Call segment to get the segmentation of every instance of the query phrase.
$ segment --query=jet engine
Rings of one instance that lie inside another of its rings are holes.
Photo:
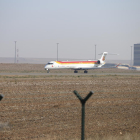
[[[98,59],[97,64],[100,64],[100,60],[99,61]]]

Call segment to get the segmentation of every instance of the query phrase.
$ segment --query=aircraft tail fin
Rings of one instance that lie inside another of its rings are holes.
[[[102,57],[101,55],[100,62],[103,63],[105,61],[106,55],[109,53],[107,52],[103,52]]]

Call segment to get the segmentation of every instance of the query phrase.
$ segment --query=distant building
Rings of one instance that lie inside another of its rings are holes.
[[[140,44],[134,44],[134,66],[140,66]]]

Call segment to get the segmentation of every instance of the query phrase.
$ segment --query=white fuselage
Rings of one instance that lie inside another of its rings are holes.
[[[45,67],[46,71],[48,69],[67,69],[65,68],[70,69],[89,69],[96,68],[100,66],[100,64],[97,64],[97,61],[52,61],[48,63]]]
[[[86,70],[91,69],[99,68],[103,66],[105,64],[104,59],[105,61],[105,57],[107,54],[107,52],[104,52],[101,58],[102,59],[97,60],[93,60],[81,61],[52,61],[46,64],[44,68],[46,69],[44,70],[57,69],[74,69],[76,73],[77,70],[85,70],[86,73]]]

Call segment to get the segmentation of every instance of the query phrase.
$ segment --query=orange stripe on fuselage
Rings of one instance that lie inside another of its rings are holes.
[[[61,65],[68,64],[97,64],[97,61],[54,61],[58,64],[63,64]]]

